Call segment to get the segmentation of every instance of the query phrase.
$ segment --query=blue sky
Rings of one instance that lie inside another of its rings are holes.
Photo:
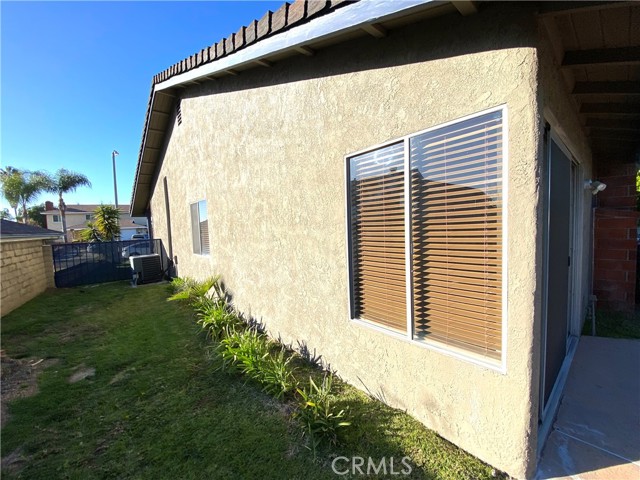
[[[129,203],[152,76],[169,66],[232,33],[269,10],[276,10],[283,2],[252,1],[198,2],[2,2],[0,6],[1,58],[0,163],[4,169],[8,165],[23,169],[54,171],[62,167],[86,174],[94,186],[90,189],[82,188],[64,198],[67,203],[112,203],[114,199],[111,152],[117,150],[118,203]],[[8,207],[7,201],[1,199],[0,208]],[[39,200],[54,199],[45,193]]]

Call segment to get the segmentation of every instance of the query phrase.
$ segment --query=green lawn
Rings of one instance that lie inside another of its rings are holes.
[[[216,370],[207,356],[208,341],[199,334],[191,312],[174,302],[165,302],[170,292],[166,284],[133,288],[123,283],[59,290],[44,294],[2,319],[2,347],[10,358],[58,359],[56,364],[44,370],[39,379],[39,394],[12,402],[9,421],[2,430],[2,457],[18,451],[27,461],[18,467],[3,471],[3,478],[53,479],[58,478],[99,478],[200,479],[205,478],[288,479],[345,478],[332,473],[331,462],[335,456],[388,457],[411,457],[413,471],[409,477],[395,474],[392,478],[469,479],[492,478],[492,469],[434,434],[409,416],[375,401],[350,386],[338,383],[339,405],[349,408],[350,427],[343,428],[341,444],[330,449],[324,448],[316,459],[304,446],[290,413],[291,406],[262,393],[260,387],[235,375]],[[95,375],[72,384],[67,381],[78,367],[95,368]]]
[[[630,313],[613,312],[602,310],[596,312],[596,335],[603,337],[640,339],[640,313],[636,312]],[[584,325],[582,335],[592,335],[592,324],[591,319],[587,319]]]

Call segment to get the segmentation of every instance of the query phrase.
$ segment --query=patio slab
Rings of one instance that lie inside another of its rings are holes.
[[[555,423],[542,453],[536,478],[540,480],[560,479],[589,480],[601,479],[640,480],[640,340],[635,340],[594,337],[582,337],[573,361]]]

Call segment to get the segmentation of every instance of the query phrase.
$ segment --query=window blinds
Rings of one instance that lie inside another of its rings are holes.
[[[414,334],[466,349],[493,358],[501,358],[502,295],[502,119],[499,111],[424,133],[410,139],[413,266]]]
[[[352,248],[353,308],[357,317],[377,322],[385,326],[406,332],[406,310],[404,194],[404,146],[401,142],[396,144],[351,158],[350,163],[350,191]]]
[[[410,137],[405,140],[349,159],[349,185],[352,315],[406,333],[407,326],[406,289],[411,288],[412,338],[433,340],[495,359],[500,359],[502,351],[502,167],[503,158],[502,110],[497,110]],[[405,222],[405,189],[409,189],[411,217],[408,226]],[[405,240],[408,235],[411,241],[411,255],[407,259]],[[405,164],[410,166],[410,185],[405,185]],[[406,286],[406,271],[410,266],[412,285]],[[405,159],[405,142],[409,143],[409,159]]]

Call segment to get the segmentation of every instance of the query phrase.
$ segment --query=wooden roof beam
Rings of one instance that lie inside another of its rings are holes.
[[[576,82],[572,93],[577,95],[592,94],[619,95],[640,95],[640,82],[622,81],[616,81],[614,82]]]
[[[601,49],[566,51],[562,62],[562,67],[580,67],[598,65],[633,65],[640,64],[640,47],[636,46],[631,47],[609,48]]]
[[[640,116],[640,103],[583,103],[580,108],[580,114],[595,115],[636,116]]]
[[[640,121],[629,119],[614,119],[592,118],[588,118],[586,124],[586,126],[590,128],[594,128],[606,130],[625,131],[633,131],[640,132]]]
[[[476,1],[453,1],[451,2],[461,15],[466,16],[478,13],[478,5]]]
[[[315,50],[307,46],[296,46],[298,47],[294,47],[294,50],[299,53],[306,56],[312,56],[315,54]]]
[[[382,25],[375,23],[370,24],[366,24],[361,27],[364,31],[376,38],[382,38],[387,36],[387,31]]]

